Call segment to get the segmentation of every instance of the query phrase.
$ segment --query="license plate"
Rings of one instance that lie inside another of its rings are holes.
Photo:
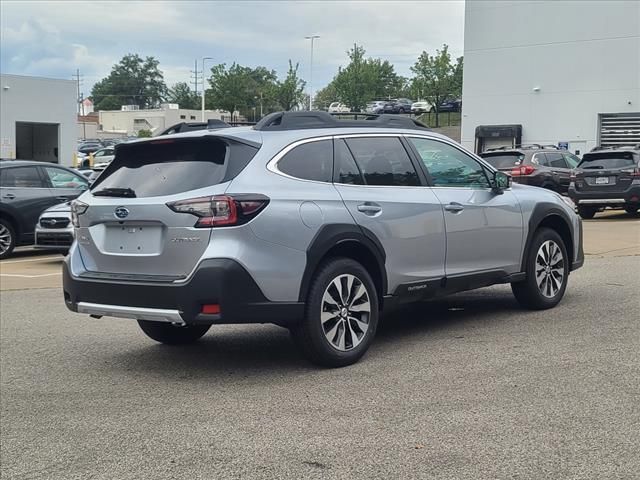
[[[105,250],[110,253],[123,254],[150,255],[159,254],[162,250],[162,227],[157,225],[141,225],[125,224],[123,225],[112,225],[107,228],[105,242]]]
[[[609,177],[597,177],[595,180],[595,184],[609,184]]]

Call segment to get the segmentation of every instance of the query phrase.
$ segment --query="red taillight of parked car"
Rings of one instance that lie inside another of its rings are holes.
[[[529,175],[533,173],[534,173],[535,169],[533,166],[529,165],[525,165],[525,166],[516,167],[511,170],[511,175],[514,176],[522,176]]]
[[[202,197],[167,203],[168,207],[175,212],[189,214],[199,217],[194,226],[200,228],[207,228],[231,226],[244,224],[259,214],[265,208],[269,201],[268,197],[258,194],[221,195]]]

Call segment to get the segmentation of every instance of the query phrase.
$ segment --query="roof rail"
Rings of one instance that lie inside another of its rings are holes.
[[[559,147],[555,145],[547,144],[541,144],[533,143],[531,144],[520,144],[516,145],[516,148],[525,149],[552,149],[559,150]]]
[[[298,111],[296,112],[274,112],[264,117],[254,126],[255,130],[266,131],[278,131],[323,128],[349,128],[354,127],[397,128],[429,130],[424,124],[412,118],[396,115],[380,115],[356,112],[333,114],[321,111]],[[336,117],[352,116],[354,120],[344,120]],[[358,117],[365,118],[359,121]]]

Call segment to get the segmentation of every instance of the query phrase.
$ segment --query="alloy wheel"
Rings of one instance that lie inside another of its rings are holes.
[[[11,246],[12,242],[11,233],[8,228],[4,225],[0,223],[0,255],[4,254],[8,251]]]
[[[371,306],[369,294],[366,287],[359,278],[351,274],[342,274],[330,282],[323,295],[320,318],[324,335],[331,346],[340,351],[348,351],[358,346],[364,338],[369,328],[369,320],[371,312]]]
[[[553,298],[558,294],[562,287],[565,275],[564,268],[564,258],[562,250],[554,240],[546,240],[540,247],[537,253],[535,263],[535,272],[536,282],[542,295],[548,298]]]

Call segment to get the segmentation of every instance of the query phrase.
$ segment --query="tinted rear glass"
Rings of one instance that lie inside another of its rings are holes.
[[[115,158],[108,166],[91,187],[91,191],[111,188],[124,189],[128,188],[133,190],[137,197],[146,197],[170,195],[218,184],[231,180],[244,168],[257,152],[257,148],[228,140],[224,141],[219,138],[199,138],[158,140],[150,142],[127,144],[118,147]]]
[[[495,168],[499,169],[508,168],[521,165],[526,155],[517,153],[509,154],[486,154],[484,153],[480,155],[486,161]]]
[[[578,167],[584,169],[612,169],[634,167],[637,163],[632,153],[630,152],[600,152],[598,153],[589,153],[584,155],[583,158]]]
[[[294,148],[285,155],[278,163],[278,169],[282,172],[295,178],[325,182],[331,182],[333,171],[333,146],[331,140],[321,140],[303,144]]]
[[[33,166],[24,166],[26,167],[8,168],[0,169],[0,186],[4,187],[25,188],[45,188],[46,186],[39,174],[37,167]]]

